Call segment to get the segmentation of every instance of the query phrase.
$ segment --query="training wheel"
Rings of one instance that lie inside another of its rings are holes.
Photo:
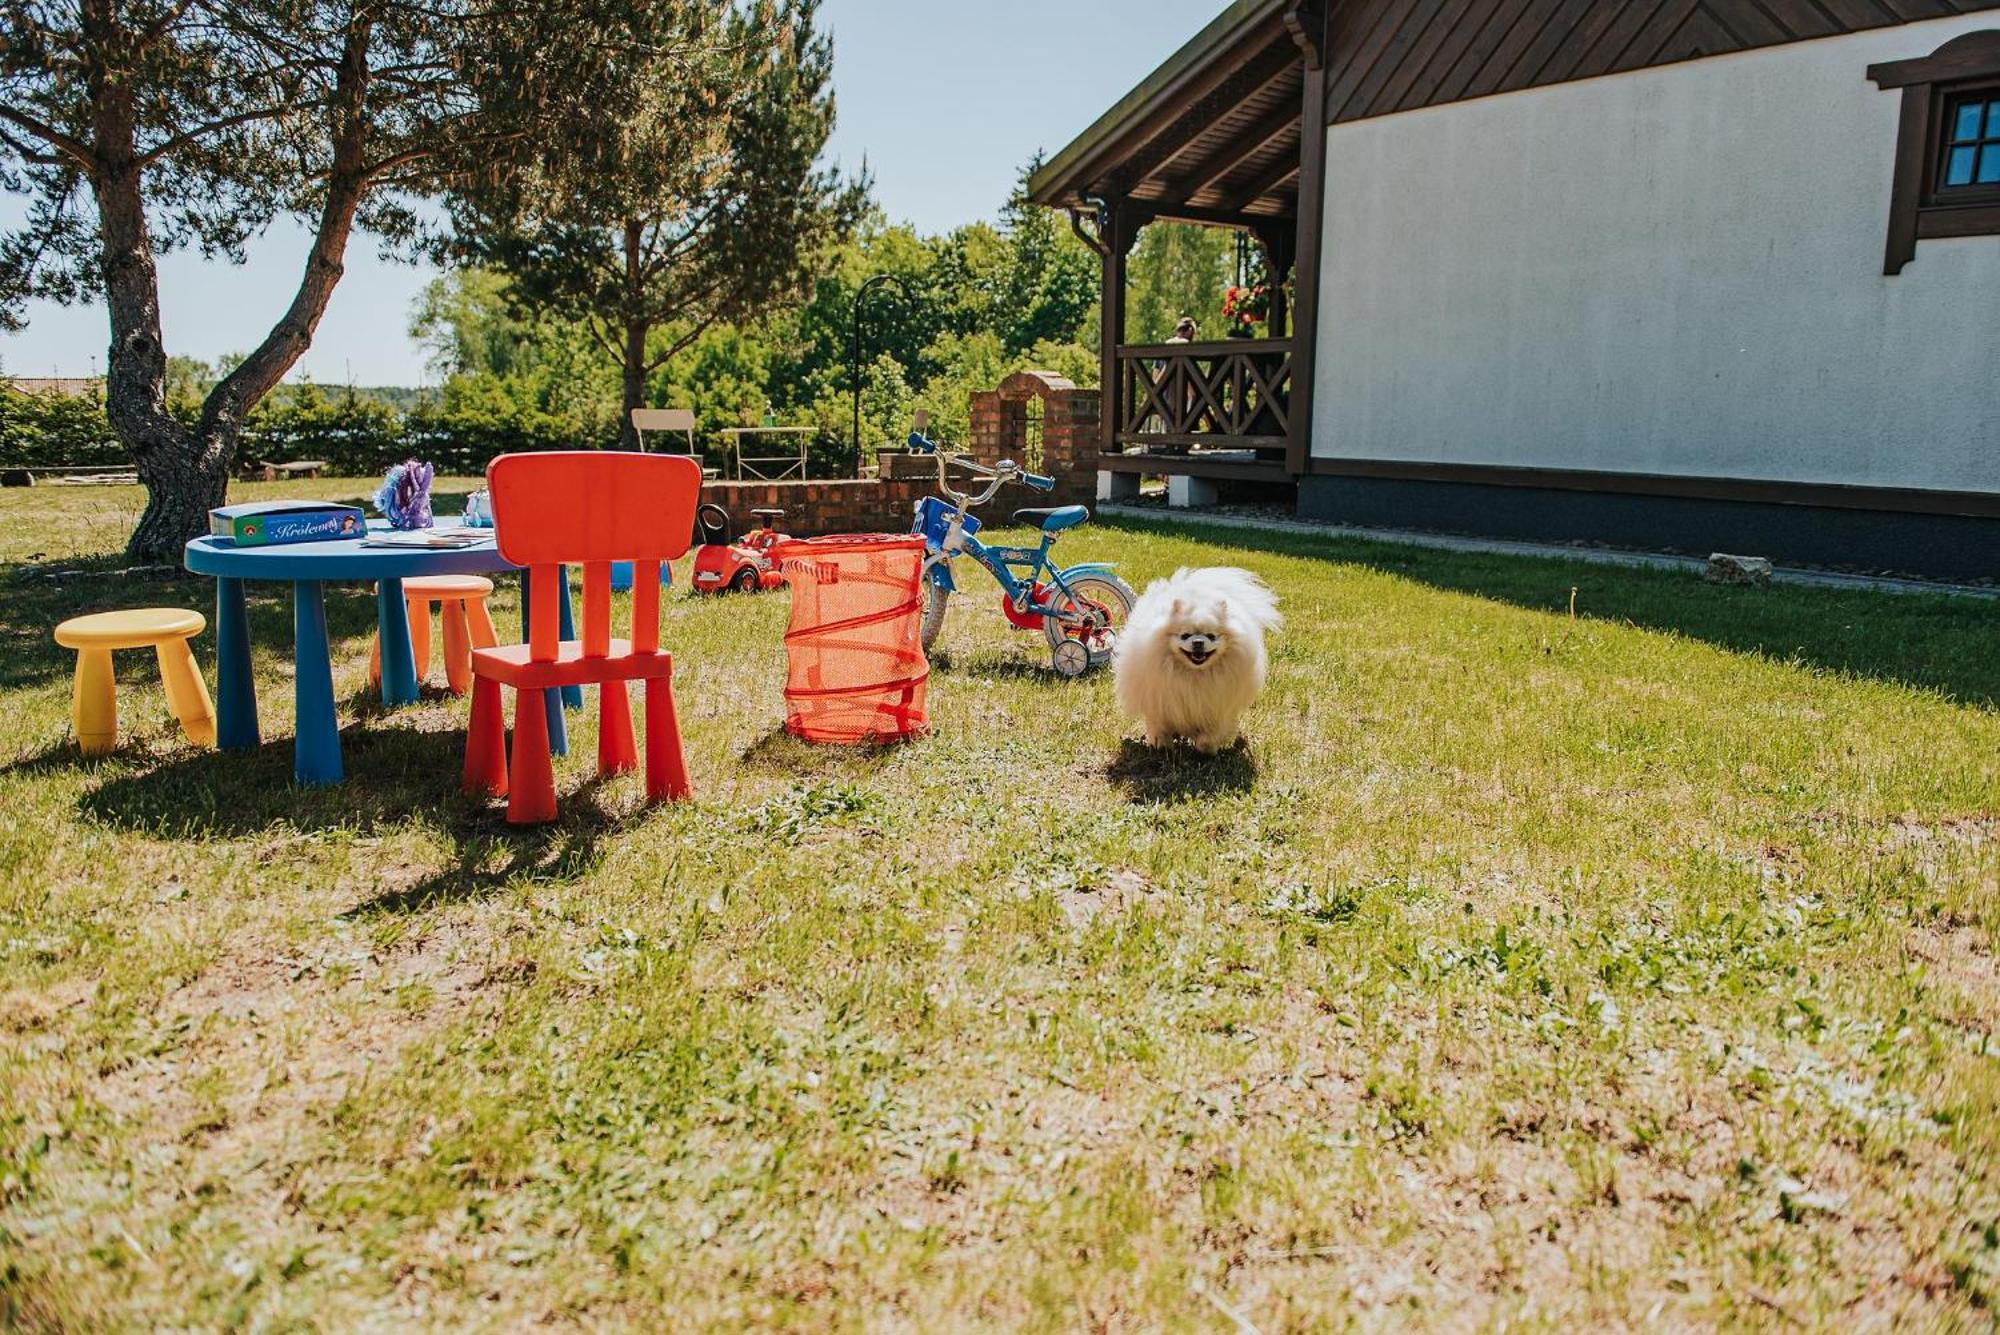
[[[1053,650],[1054,669],[1063,677],[1073,679],[1083,677],[1092,667],[1092,659],[1088,648],[1082,641],[1072,637],[1064,639]]]

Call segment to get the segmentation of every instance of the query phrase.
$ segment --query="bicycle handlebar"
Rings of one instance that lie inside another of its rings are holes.
[[[913,453],[934,454],[938,461],[939,489],[951,500],[968,509],[986,504],[1009,482],[1019,482],[1036,490],[1047,492],[1053,490],[1056,482],[1053,478],[1027,473],[1013,460],[1002,460],[996,465],[990,466],[979,463],[966,454],[947,453],[919,433],[911,433],[910,444]],[[984,490],[977,493],[961,492],[951,485],[949,470],[954,464],[965,471],[990,480]]]

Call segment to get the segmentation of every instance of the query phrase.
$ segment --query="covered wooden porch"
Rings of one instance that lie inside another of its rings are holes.
[[[1029,191],[1036,202],[1068,211],[1078,234],[1101,257],[1103,273],[1102,378],[1104,397],[1100,470],[1116,477],[1156,476],[1285,483],[1305,473],[1309,454],[1325,154],[1325,0],[1239,0],[1032,178]],[[1126,265],[1142,228],[1159,220],[1243,230],[1260,246],[1274,284],[1266,338],[1156,344],[1127,343]],[[1294,299],[1288,308],[1283,280],[1289,273]]]

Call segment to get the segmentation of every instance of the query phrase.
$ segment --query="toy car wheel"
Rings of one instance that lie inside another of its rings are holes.
[[[756,591],[760,584],[760,578],[758,573],[754,568],[745,567],[734,576],[730,584],[731,590],[739,593]]]
[[[1073,679],[1081,677],[1091,670],[1092,662],[1090,650],[1081,640],[1071,638],[1064,640],[1056,646],[1053,656],[1055,670],[1063,677]]]

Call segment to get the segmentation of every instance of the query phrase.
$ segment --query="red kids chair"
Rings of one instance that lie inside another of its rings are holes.
[[[684,799],[690,790],[671,686],[672,657],[660,649],[660,565],[688,551],[702,478],[698,463],[683,457],[607,452],[555,452],[505,455],[492,461],[487,474],[499,551],[509,562],[527,568],[530,619],[528,644],[476,650],[473,655],[474,693],[464,770],[466,791],[509,796],[508,820],[519,825],[551,821],[557,814],[543,691],[592,683],[600,685],[599,770],[605,775],[631,771],[638,765],[626,682],[645,681],[647,800]],[[612,639],[610,623],[611,565],[615,560],[636,562],[631,640]],[[561,567],[579,563],[585,573],[581,641],[561,641],[559,627]],[[506,753],[501,686],[517,690],[511,766]]]

